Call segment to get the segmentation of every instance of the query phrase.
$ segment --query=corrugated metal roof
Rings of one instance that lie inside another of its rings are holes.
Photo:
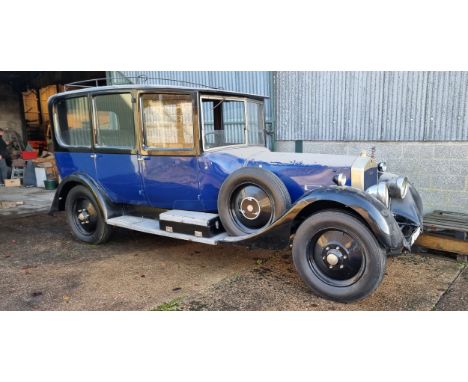
[[[409,141],[468,140],[468,72],[276,72],[274,78],[277,115],[277,140],[339,140],[362,141],[370,140]]]

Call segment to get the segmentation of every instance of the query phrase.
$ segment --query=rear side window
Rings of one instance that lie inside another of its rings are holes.
[[[150,148],[166,150],[190,150],[194,148],[193,125],[193,118],[192,95],[162,94],[148,94],[142,96],[142,119],[144,130],[144,143],[146,147]]]
[[[60,143],[67,146],[86,147],[91,147],[91,125],[87,97],[79,97],[77,98],[65,99],[58,102],[56,106],[56,123],[58,134],[58,139]]]
[[[135,145],[135,136],[134,119],[132,103],[132,96],[128,93],[122,94],[114,94],[102,95],[94,97],[96,118],[96,146],[102,147],[123,148],[133,148]]]

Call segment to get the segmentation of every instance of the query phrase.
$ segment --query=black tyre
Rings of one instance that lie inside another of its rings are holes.
[[[370,230],[359,220],[353,216],[344,212],[328,210],[313,215],[304,221],[299,227],[294,238],[292,251],[294,264],[301,277],[314,293],[324,298],[342,302],[350,302],[364,298],[372,293],[380,284],[384,276],[386,261],[386,254]]]
[[[247,168],[239,169],[230,175],[221,186],[218,198],[218,211],[220,219],[227,233],[233,236],[240,236],[256,232],[268,226],[284,214],[291,207],[291,201],[290,196],[283,182],[273,173],[260,168]]]
[[[101,210],[94,196],[90,190],[83,186],[76,186],[70,190],[67,196],[65,207],[68,223],[75,238],[82,241],[93,244],[100,244],[107,241],[111,233],[111,227],[107,225]]]

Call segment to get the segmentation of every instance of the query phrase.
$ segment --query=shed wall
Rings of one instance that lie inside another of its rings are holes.
[[[348,141],[468,141],[468,72],[382,72],[274,72],[274,82],[277,116],[277,140]]]

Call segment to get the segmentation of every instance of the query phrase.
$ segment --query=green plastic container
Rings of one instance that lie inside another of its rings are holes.
[[[53,190],[57,188],[58,184],[57,180],[55,179],[51,179],[49,180],[44,180],[44,185],[46,190]]]

